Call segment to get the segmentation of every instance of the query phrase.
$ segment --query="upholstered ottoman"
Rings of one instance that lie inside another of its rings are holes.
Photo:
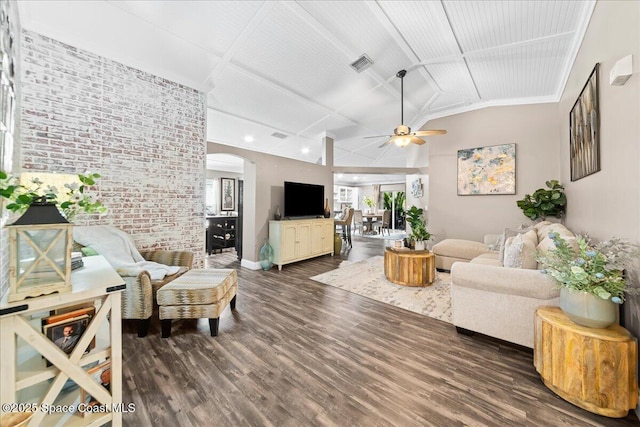
[[[485,253],[489,253],[490,249],[488,245],[484,243],[469,240],[459,239],[446,239],[432,246],[432,251],[436,257],[435,263],[436,269],[445,270],[450,270],[453,263],[458,261],[463,262],[468,262],[478,256]]]
[[[178,278],[160,288],[156,293],[163,338],[169,337],[171,332],[171,324],[173,319],[208,318],[211,336],[216,336],[218,332],[219,316],[228,304],[234,311],[236,302],[237,286],[237,272],[233,269],[195,269],[187,272]]]

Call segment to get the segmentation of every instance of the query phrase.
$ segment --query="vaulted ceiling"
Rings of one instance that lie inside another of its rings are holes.
[[[409,70],[404,80],[404,123],[416,130],[427,127],[429,119],[489,106],[558,101],[595,4],[595,0],[539,1],[170,1],[18,1],[22,27],[208,93],[208,141],[314,162],[321,157],[322,135],[334,137],[336,166],[385,167],[405,167],[405,150],[391,145],[378,147],[386,138],[364,139],[367,135],[387,135],[400,123],[400,85],[395,73],[401,69]],[[357,73],[350,65],[365,53],[373,63],[369,68]],[[438,141],[434,135],[423,148]]]

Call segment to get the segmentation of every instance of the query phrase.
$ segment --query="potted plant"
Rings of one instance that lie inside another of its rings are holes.
[[[375,204],[374,198],[366,194],[363,199],[363,203],[369,208],[368,211],[369,213],[373,213],[372,210],[374,208]]]
[[[530,195],[526,193],[523,199],[517,201],[517,206],[522,209],[524,215],[533,220],[541,219],[543,220],[549,217],[554,217],[561,218],[565,215],[567,200],[564,192],[564,188],[557,179],[544,182],[548,189],[540,188]]]
[[[411,239],[415,242],[413,247],[417,250],[425,250],[425,241],[429,240],[431,236],[426,227],[426,222],[423,213],[423,209],[413,206],[408,210],[406,211],[407,219],[411,228]]]
[[[637,289],[627,289],[627,281],[622,269],[631,264],[639,256],[638,246],[618,238],[613,238],[595,245],[587,235],[577,236],[575,245],[559,236],[558,233],[552,232],[548,234],[556,247],[543,254],[537,254],[537,260],[545,267],[540,272],[550,275],[560,287],[560,303],[562,309],[572,321],[587,327],[606,328],[617,320],[618,304],[623,304],[626,293],[633,294],[639,293]]]

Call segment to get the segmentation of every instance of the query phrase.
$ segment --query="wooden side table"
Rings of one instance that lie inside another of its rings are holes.
[[[433,283],[435,279],[435,255],[427,250],[413,250],[406,248],[399,248],[387,247],[385,251],[384,260],[384,267],[385,277],[392,282],[400,285],[409,286],[427,286]]]
[[[538,307],[535,316],[534,345],[534,365],[546,386],[562,398],[575,405],[593,413],[615,418],[621,418],[627,416],[630,409],[635,408],[638,400],[638,386],[636,380],[637,352],[637,344],[629,332],[617,324],[605,329],[589,328],[575,324],[557,307]]]

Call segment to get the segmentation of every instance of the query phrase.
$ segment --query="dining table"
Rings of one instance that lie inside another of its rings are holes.
[[[363,227],[366,227],[366,231],[363,231],[363,234],[377,234],[377,233],[373,228],[373,224],[374,222],[382,219],[383,215],[382,213],[378,214],[368,213],[363,213]]]

